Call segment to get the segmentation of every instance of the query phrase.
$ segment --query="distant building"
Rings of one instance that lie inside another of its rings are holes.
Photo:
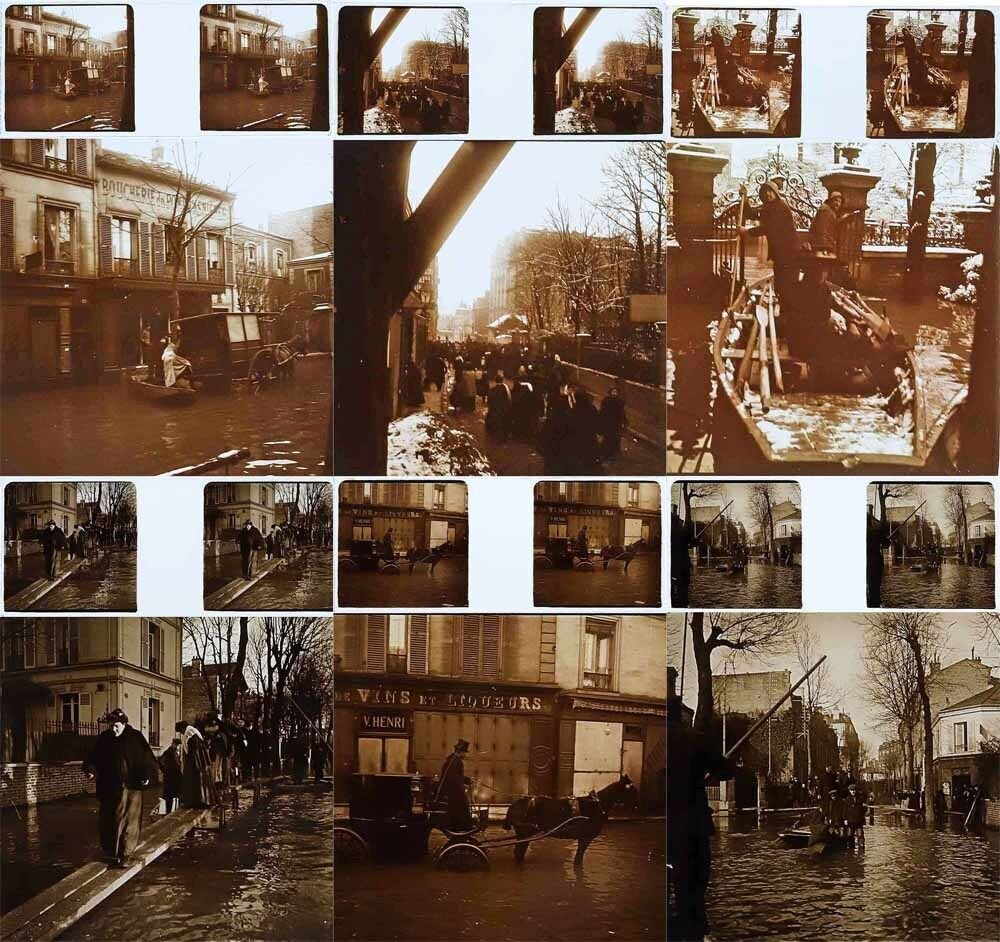
[[[941,710],[934,721],[934,763],[937,782],[944,787],[946,794],[954,797],[964,786],[982,786],[985,796],[993,798],[1000,797],[1000,759],[996,750],[1000,743],[1000,680],[991,679],[990,685],[984,689]]]
[[[411,547],[432,549],[446,543],[454,547],[468,543],[468,509],[466,484],[454,482],[399,483],[381,482],[345,482],[340,485],[338,516],[339,548],[341,553],[348,554],[353,540],[380,540],[391,528],[395,545],[405,550]]]
[[[100,44],[90,38],[90,27],[58,12],[54,6],[11,4],[5,9],[5,93],[9,96],[47,89],[61,84],[68,70],[80,67]]]
[[[273,65],[287,47],[282,24],[261,14],[243,9],[233,4],[203,4],[200,15],[200,67],[202,92],[216,91],[250,85],[261,70]]]
[[[967,557],[972,560],[982,559],[988,565],[995,565],[995,508],[984,501],[980,501],[966,507],[966,516],[968,523],[968,531],[966,535],[966,547]]]
[[[774,543],[779,552],[786,546],[790,559],[797,563],[801,563],[802,541],[802,521],[801,508],[789,499],[775,505],[772,509],[772,517],[774,521]]]
[[[244,702],[249,691],[249,686],[244,675],[234,676],[237,665],[233,663],[218,664],[214,663],[205,664],[200,658],[192,658],[189,664],[183,665],[183,718],[191,724],[199,720],[212,710],[222,713],[222,687],[232,678],[237,685],[238,693],[232,717],[241,717],[248,720],[243,711]]]
[[[206,485],[204,500],[204,537],[206,552],[219,552],[219,544],[224,541],[236,540],[237,532],[247,519],[265,536],[275,521],[275,485],[264,483],[213,483]]]
[[[76,484],[69,482],[12,482],[6,486],[4,494],[5,506],[4,533],[5,542],[34,539],[38,531],[44,528],[49,520],[53,520],[67,535],[79,521]]]
[[[640,541],[648,547],[659,547],[661,535],[660,487],[654,482],[546,482],[536,484],[534,507],[534,545],[537,550],[544,549],[548,538],[568,537],[575,540],[583,527],[587,528],[590,547],[600,548],[606,544],[617,546],[630,546]]]
[[[852,772],[856,775],[859,771],[859,759],[860,741],[852,720],[850,716],[842,711],[825,715],[826,721],[836,734],[841,767]]]

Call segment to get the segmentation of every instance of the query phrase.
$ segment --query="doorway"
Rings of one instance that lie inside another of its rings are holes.
[[[409,740],[401,737],[358,737],[358,756],[357,771],[364,774],[408,774]]]

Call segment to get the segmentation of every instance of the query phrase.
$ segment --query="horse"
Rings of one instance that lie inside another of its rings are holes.
[[[510,804],[502,826],[505,830],[513,829],[518,840],[551,831],[573,818],[580,817],[587,819],[561,829],[553,837],[578,841],[574,865],[581,866],[588,846],[602,831],[610,810],[616,805],[635,798],[635,787],[627,775],[622,775],[619,779],[597,792],[593,791],[585,797],[563,798],[536,796],[518,798]],[[525,842],[515,845],[514,855],[516,863],[523,863],[529,846]]]

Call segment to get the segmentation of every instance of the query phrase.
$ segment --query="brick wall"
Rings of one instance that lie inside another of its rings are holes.
[[[996,830],[1000,830],[1000,800],[994,799],[985,799],[984,802],[986,811],[984,820],[987,827]]]
[[[12,763],[0,765],[0,807],[15,805],[31,805],[86,793],[94,794],[96,786],[94,781],[88,781],[83,771],[81,761],[53,764],[29,763]]]
[[[626,422],[629,431],[655,446],[664,447],[666,436],[666,408],[664,388],[651,386],[630,381],[622,381],[611,375],[582,366],[578,371],[575,365],[570,363],[567,367],[567,373],[571,380],[578,383],[588,390],[594,398],[597,408],[611,387],[617,385],[625,402]]]

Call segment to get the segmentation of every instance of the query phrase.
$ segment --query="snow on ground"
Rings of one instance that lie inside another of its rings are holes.
[[[389,427],[388,475],[405,477],[440,476],[495,475],[494,470],[470,433],[451,427],[441,416],[425,412],[418,412],[395,421]]]
[[[557,112],[555,116],[555,133],[598,133],[598,128],[592,117],[584,111],[570,107]]]
[[[394,114],[377,106],[364,111],[364,133],[369,134],[402,133],[402,126]]]

